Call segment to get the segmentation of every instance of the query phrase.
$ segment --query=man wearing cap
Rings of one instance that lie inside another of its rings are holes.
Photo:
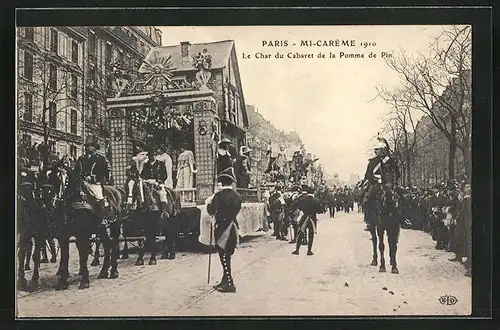
[[[231,173],[223,173],[218,176],[218,180],[222,185],[219,191],[214,194],[207,202],[207,212],[214,217],[215,221],[214,234],[216,245],[218,249],[220,259],[223,270],[223,276],[221,282],[213,287],[220,292],[236,292],[236,288],[231,273],[231,257],[234,253],[239,238],[237,216],[241,208],[242,198],[232,186],[236,179]]]
[[[370,159],[365,173],[364,182],[368,184],[363,197],[363,204],[365,204],[365,221],[367,224],[365,230],[369,231],[374,220],[376,203],[375,197],[380,188],[384,188],[391,197],[393,193],[392,191],[400,177],[400,172],[396,162],[388,153],[388,145],[381,140],[379,140],[375,146],[374,150],[376,156]]]
[[[164,183],[167,177],[167,171],[164,163],[157,160],[154,153],[152,149],[148,149],[148,161],[144,164],[140,175],[142,179],[151,184],[157,189],[159,195],[161,207],[162,217],[166,217],[167,207],[167,197],[166,192],[164,188]]]
[[[107,184],[110,177],[110,165],[106,158],[96,152],[98,151],[99,145],[95,136],[89,136],[86,141],[85,146],[85,154],[79,157],[76,162],[74,172],[82,179],[84,184],[92,195],[93,195],[97,202],[96,212],[99,218],[103,218],[105,202],[102,189],[102,184]]]
[[[298,255],[302,240],[305,236],[307,229],[308,233],[307,241],[308,249],[307,255],[313,255],[312,248],[313,243],[314,235],[316,231],[317,221],[317,214],[322,212],[322,208],[319,199],[314,196],[314,187],[306,187],[306,193],[308,194],[299,197],[296,201],[291,207],[292,211],[299,210],[303,212],[303,214],[299,221],[298,226],[298,238],[296,244],[296,249],[291,253],[297,255]]]

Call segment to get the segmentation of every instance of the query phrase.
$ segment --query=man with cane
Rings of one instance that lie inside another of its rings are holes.
[[[220,292],[236,292],[236,288],[231,273],[231,257],[234,253],[236,247],[238,243],[239,236],[238,231],[237,215],[241,209],[242,199],[236,190],[232,187],[236,180],[232,172],[227,173],[222,173],[218,175],[218,182],[223,185],[219,189],[207,202],[207,211],[209,215],[214,216],[214,236],[220,259],[223,270],[223,276],[221,282],[213,287]]]

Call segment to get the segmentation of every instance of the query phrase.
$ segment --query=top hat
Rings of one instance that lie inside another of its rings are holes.
[[[93,146],[97,149],[99,149],[99,146],[97,137],[93,135],[89,135],[86,140],[85,142],[85,146]]]
[[[221,141],[219,141],[218,145],[221,146],[226,146],[230,144],[231,144],[231,142],[228,138],[224,137]]]
[[[240,155],[244,155],[249,153],[252,149],[251,149],[247,146],[241,146],[240,149]]]

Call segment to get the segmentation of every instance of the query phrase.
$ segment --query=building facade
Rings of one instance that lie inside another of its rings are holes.
[[[92,134],[99,136],[102,146],[106,145],[107,124],[105,106],[106,96],[113,92],[113,65],[120,60],[130,66],[139,66],[151,47],[161,45],[161,31],[153,27],[25,27],[17,29],[17,102],[18,140],[25,145],[47,143],[54,154],[71,155],[75,159],[82,153],[83,137]]]

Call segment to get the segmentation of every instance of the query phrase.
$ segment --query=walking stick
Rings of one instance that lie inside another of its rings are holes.
[[[210,247],[208,263],[208,271],[207,284],[211,283],[210,282],[211,264],[212,247],[213,235],[213,226],[214,225],[210,224]]]

